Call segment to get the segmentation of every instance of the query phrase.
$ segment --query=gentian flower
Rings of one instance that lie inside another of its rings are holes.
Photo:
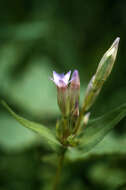
[[[64,116],[68,116],[69,114],[69,97],[68,84],[70,83],[69,78],[70,80],[71,71],[70,71],[64,75],[65,74],[59,74],[54,71],[53,72],[53,78],[50,79],[56,84],[57,88],[57,99],[59,107],[63,115]]]
[[[53,72],[53,78],[50,79],[55,83],[58,88],[63,88],[67,87],[67,85],[69,84],[70,74],[71,76],[71,71],[69,71],[65,76],[62,72],[62,74],[59,74],[54,71]]]
[[[50,79],[56,84],[57,88],[57,98],[59,107],[61,111],[64,116],[68,116],[70,114],[79,116],[79,100],[80,82],[79,75],[77,70],[75,70],[72,75],[71,80],[70,79],[71,71],[70,71],[64,75],[65,74],[59,74],[54,71],[53,72],[53,78]]]

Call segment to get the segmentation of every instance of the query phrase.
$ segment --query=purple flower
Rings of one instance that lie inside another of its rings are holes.
[[[53,72],[53,78],[50,79],[55,83],[55,84],[57,87],[57,98],[59,107],[61,111],[64,116],[68,116],[70,114],[77,115],[78,117],[79,113],[79,100],[80,82],[79,75],[77,70],[75,70],[72,75],[71,80],[70,79],[71,71],[70,71],[64,75],[65,74],[59,74],[54,71]]]
[[[71,71],[70,71],[64,75],[65,74],[59,74],[54,71],[53,72],[53,78],[50,79],[56,84],[56,86],[60,88],[65,87],[69,84],[70,81],[69,81],[71,73]]]
[[[70,71],[64,75],[65,74],[59,74],[54,71],[53,72],[53,78],[50,79],[55,83],[55,84],[57,87],[57,101],[60,109],[63,115],[66,116],[69,114],[69,97],[68,84],[70,83],[69,78],[70,80],[71,71]]]

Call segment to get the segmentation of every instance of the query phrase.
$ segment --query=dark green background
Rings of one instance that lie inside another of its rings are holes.
[[[121,37],[117,59],[111,75],[105,84],[95,104],[91,110],[91,118],[96,117],[108,112],[109,110],[126,102],[126,6],[126,1],[120,0],[91,0],[72,0],[13,0],[0,0],[0,97],[7,101],[10,106],[18,113],[27,118],[44,124],[52,128],[55,127],[56,120],[60,115],[56,101],[56,89],[53,83],[49,79],[53,70],[60,72],[66,72],[70,70],[78,69],[80,74],[81,84],[81,102],[83,100],[85,89],[90,79],[95,72],[98,64],[102,56],[112,43],[117,36]],[[30,190],[34,189],[41,190],[46,190],[51,189],[52,181],[56,168],[55,164],[56,160],[55,156],[51,157],[50,151],[40,143],[40,138],[19,125],[7,112],[1,105],[0,108],[0,190]],[[113,131],[95,148],[93,153],[80,161],[71,162],[66,160],[63,172],[60,189],[83,190],[126,189],[126,119],[123,119]]]

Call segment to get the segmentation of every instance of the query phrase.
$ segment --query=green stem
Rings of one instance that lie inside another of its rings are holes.
[[[61,154],[60,156],[59,154],[59,159],[57,168],[55,177],[53,186],[53,190],[57,190],[58,188],[58,187],[60,180],[62,168],[63,166],[64,158],[66,150],[66,148]]]

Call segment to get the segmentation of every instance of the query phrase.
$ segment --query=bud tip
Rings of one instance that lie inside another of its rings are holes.
[[[120,41],[120,37],[117,37],[114,42],[113,41],[112,47],[118,47],[119,41]]]
[[[74,84],[75,86],[75,84],[79,86],[80,84],[80,80],[78,70],[74,70],[74,71],[71,78],[71,84]]]
[[[120,39],[121,38],[117,37],[109,49],[106,53],[107,58],[108,57],[112,55],[114,58],[115,60],[117,52]]]

